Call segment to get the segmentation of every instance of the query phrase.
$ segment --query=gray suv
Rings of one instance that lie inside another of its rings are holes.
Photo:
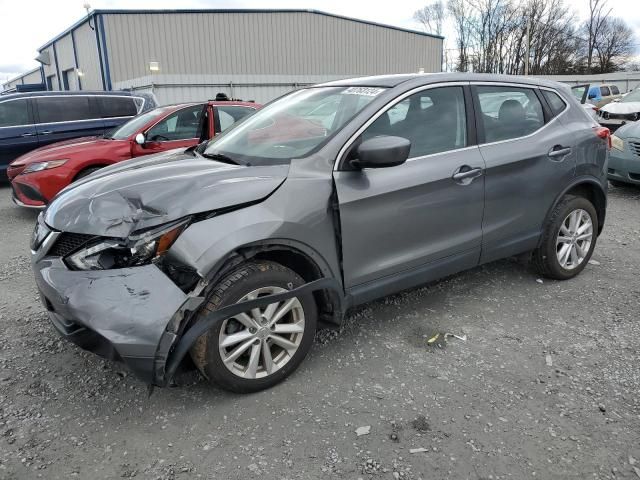
[[[270,387],[291,374],[309,352],[317,326],[339,324],[348,308],[504,257],[527,254],[538,273],[560,281],[575,276],[587,265],[605,221],[609,131],[591,120],[565,85],[537,79],[470,74],[384,76],[338,81],[295,91],[273,102],[206,144],[124,162],[104,169],[66,188],[39,217],[31,242],[33,268],[38,287],[53,324],[64,337],[96,353],[125,362],[145,383],[166,386],[179,368],[193,363],[206,378],[231,391],[250,392]]]

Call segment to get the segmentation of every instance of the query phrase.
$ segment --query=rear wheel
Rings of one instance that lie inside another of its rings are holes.
[[[572,278],[578,274],[584,269],[594,250],[597,238],[598,226],[598,218],[594,207],[587,198],[567,195],[558,204],[554,209],[544,228],[542,240],[540,246],[533,252],[532,263],[537,272],[549,278],[561,280]]]
[[[254,309],[223,321],[200,338],[190,352],[194,362],[205,377],[227,390],[242,393],[253,392],[268,388],[280,382],[295,370],[306,356],[312,344],[317,322],[317,311],[313,295],[309,294],[271,304],[264,308]],[[269,295],[286,292],[303,284],[303,279],[293,271],[275,262],[262,261],[244,264],[228,275],[210,292],[205,308],[201,311],[200,316],[228,305]]]

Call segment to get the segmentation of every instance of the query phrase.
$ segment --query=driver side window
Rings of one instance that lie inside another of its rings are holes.
[[[374,121],[362,134],[362,141],[377,136],[395,136],[408,139],[411,143],[409,158],[414,158],[432,154],[444,152],[465,147],[467,142],[465,106],[463,88],[457,87],[442,87],[429,89],[416,93],[393,106]]]
[[[183,140],[190,139],[199,137],[199,130],[201,123],[201,117],[203,109],[203,105],[199,105],[191,106],[177,111],[160,121],[147,132],[147,140],[155,142]]]

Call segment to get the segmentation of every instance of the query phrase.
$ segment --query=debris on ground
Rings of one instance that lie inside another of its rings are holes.
[[[545,358],[546,364],[548,367],[552,367],[553,366],[553,362],[552,358],[550,354],[547,354]]]
[[[419,432],[426,432],[431,430],[431,427],[427,419],[424,415],[421,414],[416,417],[411,423],[412,427]]]
[[[598,406],[599,410],[603,413],[607,412],[606,411],[606,408],[604,404],[600,403]]]
[[[464,342],[468,341],[466,335],[459,335],[447,332],[446,333],[438,332],[434,332],[427,334],[423,335],[423,338],[427,338],[427,345],[433,347],[437,347],[442,348],[446,346],[447,342],[447,338],[455,338]]]
[[[412,454],[426,452],[430,451],[429,450],[423,447],[418,447],[420,448],[414,448],[409,450],[409,453]]]
[[[542,279],[541,278],[537,278],[539,279],[536,279],[536,282],[540,284],[543,284],[544,283]]]
[[[596,260],[590,259],[588,262],[588,264],[598,266],[602,264],[600,262]]]
[[[370,432],[371,427],[369,426],[361,426],[363,427],[358,427],[355,431],[355,432],[358,437],[364,435],[368,435]]]

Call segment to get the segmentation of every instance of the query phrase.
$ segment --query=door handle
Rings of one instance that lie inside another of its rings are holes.
[[[565,147],[560,145],[556,145],[549,151],[548,156],[553,159],[556,158],[560,157],[564,157],[570,154],[571,152],[571,148],[569,147]]]
[[[20,135],[22,136],[20,137],[31,137],[37,135],[33,133],[24,133]]]
[[[53,132],[49,130],[46,130],[38,132],[39,134],[46,135],[52,134]]]
[[[452,179],[457,182],[464,184],[468,184],[474,179],[484,174],[482,168],[472,168],[466,165],[464,165],[456,170],[456,172],[452,175]]]

